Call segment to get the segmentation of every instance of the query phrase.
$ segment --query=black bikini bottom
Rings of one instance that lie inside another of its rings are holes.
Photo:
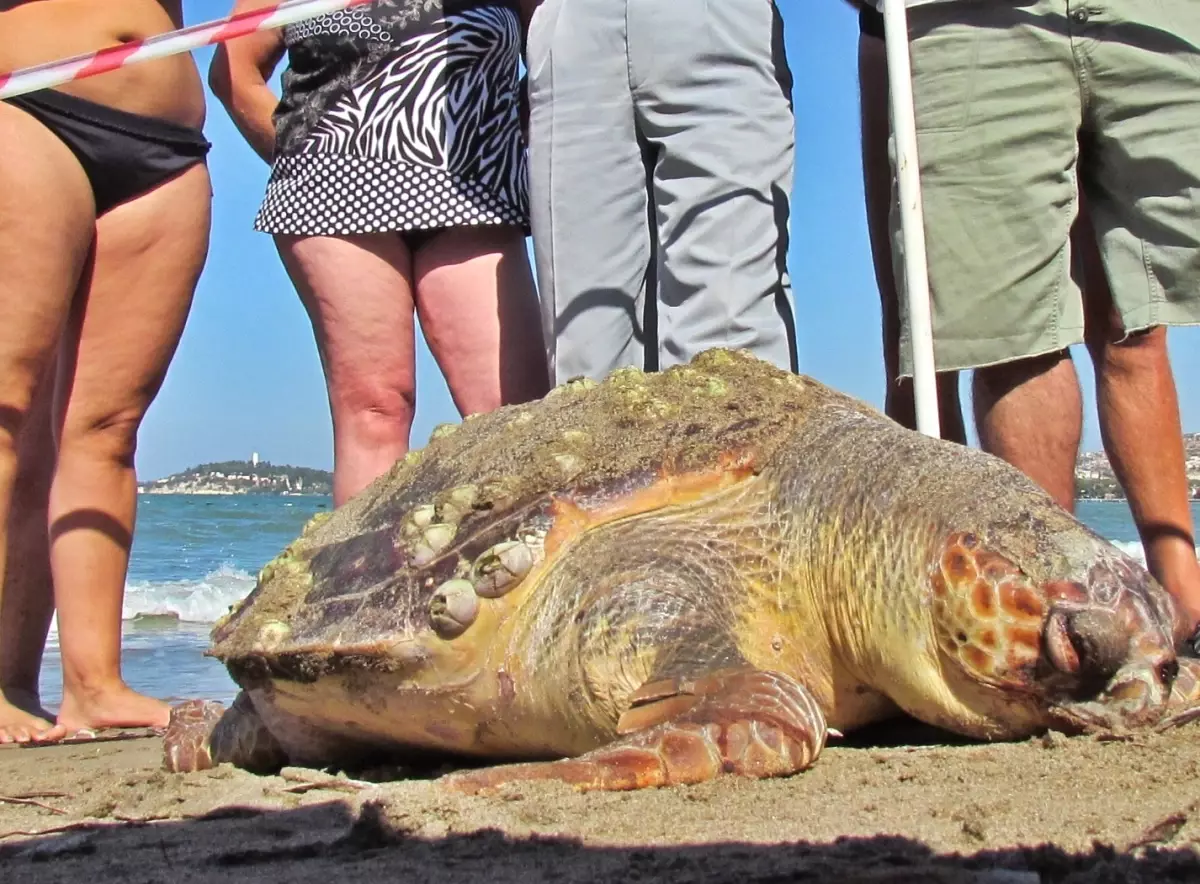
[[[204,159],[211,146],[200,130],[112,108],[60,92],[45,90],[4,100],[33,116],[64,142],[77,157],[92,186],[97,216],[122,203],[145,193],[179,172]]]

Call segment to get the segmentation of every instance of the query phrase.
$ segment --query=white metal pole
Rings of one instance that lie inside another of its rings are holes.
[[[903,249],[904,287],[908,311],[917,425],[918,431],[933,436],[940,436],[926,248],[912,87],[909,40],[905,0],[882,0],[882,10],[885,27],[886,49],[890,86],[890,102],[899,194],[900,227]]]

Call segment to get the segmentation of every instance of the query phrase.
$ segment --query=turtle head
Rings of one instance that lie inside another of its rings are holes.
[[[1021,735],[1049,727],[1071,733],[1121,730],[1153,723],[1162,717],[1178,670],[1173,638],[1178,616],[1174,602],[1141,565],[1101,538],[1078,534],[1049,562],[1044,556],[1019,564],[1010,555],[988,546],[976,535],[964,533],[951,536],[931,577],[933,619],[937,642],[956,695],[981,716],[980,735]]]
[[[1179,618],[1177,607],[1166,593],[1140,564],[1112,549],[1098,556],[1082,579],[1049,586],[1053,601],[1042,629],[1044,653],[1049,673],[1043,680],[1051,690],[1050,716],[1061,730],[1085,732],[1116,731],[1153,724],[1162,718],[1179,670],[1174,638]]]

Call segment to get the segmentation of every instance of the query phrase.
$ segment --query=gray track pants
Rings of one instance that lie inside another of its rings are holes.
[[[544,0],[532,19],[528,40],[532,233],[551,367],[559,383],[577,375],[600,379],[614,368],[630,365],[652,369],[687,362],[697,353],[713,346],[742,347],[786,369],[795,369],[794,323],[786,261],[790,191],[794,167],[794,122],[780,16],[772,0]]]

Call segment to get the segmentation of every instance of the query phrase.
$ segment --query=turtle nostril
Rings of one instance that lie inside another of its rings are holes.
[[[1173,684],[1178,675],[1179,669],[1178,660],[1172,659],[1162,663],[1158,666],[1157,673],[1159,678],[1164,686],[1170,688]]]
[[[1047,655],[1057,671],[1073,676],[1077,681],[1078,688],[1085,693],[1100,690],[1118,671],[1125,662],[1128,654],[1128,639],[1117,620],[1109,613],[1091,609],[1073,610],[1060,607],[1052,612],[1044,627],[1043,640]]]

